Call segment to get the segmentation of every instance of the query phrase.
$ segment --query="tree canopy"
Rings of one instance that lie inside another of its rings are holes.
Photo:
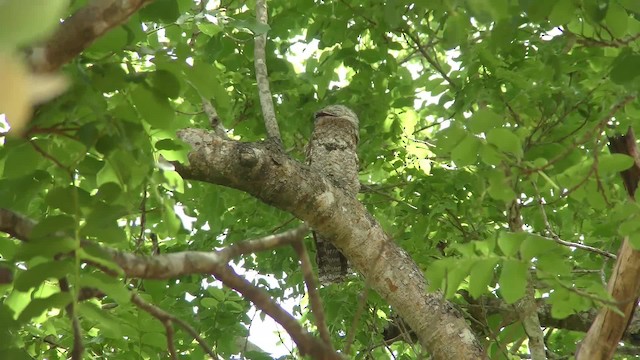
[[[130,359],[273,358],[248,340],[252,307],[275,319],[296,344],[289,357],[380,359],[479,359],[588,359],[631,358],[640,353],[640,319],[633,318],[640,283],[640,208],[634,201],[640,174],[640,158],[634,134],[640,129],[640,2],[629,0],[322,1],[106,0],[7,0],[0,2],[0,110],[3,115],[0,154],[0,359]],[[353,108],[360,120],[360,193],[357,201],[303,163],[315,112],[330,103]],[[310,228],[330,236],[356,269],[345,283],[318,286]],[[296,300],[291,315],[281,307],[282,302]],[[264,275],[247,280],[247,272]]]

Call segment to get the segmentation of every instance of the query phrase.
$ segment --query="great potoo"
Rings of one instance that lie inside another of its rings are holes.
[[[347,107],[340,105],[331,105],[322,109],[315,114],[315,120],[313,132],[307,150],[307,162],[312,169],[323,174],[331,181],[351,196],[356,197],[360,187],[358,176],[359,161],[357,156],[356,147],[359,140],[358,130],[359,122],[355,113]],[[328,284],[342,281],[350,270],[346,259],[342,254],[328,239],[313,231],[317,252],[318,275],[321,284]]]

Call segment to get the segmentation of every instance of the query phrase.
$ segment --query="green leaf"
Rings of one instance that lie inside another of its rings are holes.
[[[181,90],[179,81],[177,77],[171,72],[167,70],[157,70],[150,75],[150,80],[153,91],[160,96],[175,99],[180,95]]]
[[[53,259],[56,255],[68,253],[77,249],[78,245],[74,239],[65,237],[66,238],[52,238],[32,239],[27,243],[22,243],[18,249],[13,260],[16,261],[27,261],[36,257],[41,257],[49,259]]]
[[[48,279],[59,279],[71,273],[74,268],[74,264],[69,261],[52,261],[39,264],[30,268],[25,271],[18,273],[14,283],[15,288],[19,291],[25,292],[32,288],[34,288],[43,282]]]
[[[62,211],[72,215],[77,212],[81,206],[88,206],[91,202],[91,197],[85,190],[74,187],[65,187],[63,188],[54,188],[50,190],[46,197],[45,202],[51,207],[55,209],[59,209]]]
[[[514,259],[505,259],[502,264],[502,268],[499,280],[500,293],[507,304],[512,304],[524,296],[528,280],[528,264]]]
[[[523,154],[522,145],[519,137],[514,133],[514,129],[500,128],[490,130],[487,134],[487,141],[488,143],[496,146],[499,150],[516,155],[519,158],[521,158]]]
[[[95,199],[103,202],[108,203],[116,202],[122,193],[122,188],[117,183],[113,182],[104,182],[100,181],[101,184],[98,191],[95,195]]]
[[[108,276],[103,273],[96,273],[94,274],[86,274],[80,277],[78,285],[82,287],[95,288],[105,293],[111,298],[121,305],[130,303],[131,295],[128,289],[116,278]]]
[[[144,333],[141,338],[141,342],[146,345],[148,345],[157,349],[162,350],[166,349],[167,341],[165,333],[157,332],[152,332],[148,333]]]
[[[217,307],[219,303],[219,301],[213,298],[209,297],[205,297],[200,300],[200,304],[204,307],[206,308],[213,309]]]
[[[53,294],[45,298],[36,298],[31,300],[18,317],[18,321],[21,323],[25,323],[35,317],[39,316],[47,310],[53,308],[62,309],[68,305],[72,301],[71,294],[67,292]]]
[[[473,135],[468,134],[468,136],[457,145],[453,150],[451,154],[452,159],[456,165],[461,167],[474,164],[476,163],[478,155],[478,151],[481,145],[481,141]]]
[[[620,172],[629,168],[633,165],[634,161],[632,157],[625,154],[616,153],[612,154],[608,154],[600,155],[598,159],[598,171],[603,175],[608,174],[612,174]]]
[[[240,20],[234,19],[236,20],[232,20],[227,24],[238,29],[245,29],[249,30],[256,36],[261,35],[266,33],[270,30],[270,26],[266,24],[259,23],[254,19]]]
[[[632,247],[636,250],[640,250],[640,232],[634,232],[628,236],[628,239]]]
[[[64,215],[53,215],[45,218],[35,225],[31,233],[31,239],[35,239],[43,237],[47,235],[53,234],[59,231],[71,230],[76,227],[76,222],[74,218],[70,216]]]
[[[171,129],[174,116],[174,111],[170,106],[166,99],[160,98],[140,85],[131,91],[131,98],[137,110],[148,123],[155,128],[164,129]]]
[[[5,0],[0,2],[0,24],[2,24],[2,31],[0,31],[0,47],[7,49],[21,47],[45,38],[49,35],[59,26],[61,17],[63,18],[69,4],[69,0],[31,0],[26,2],[19,0]]]
[[[176,21],[180,15],[180,11],[177,2],[174,0],[155,0],[150,4],[142,8],[139,12],[141,17],[144,21],[157,22],[172,23]]]
[[[612,69],[610,75],[612,81],[618,84],[628,84],[640,75],[640,55],[632,53],[629,51],[622,51],[618,57],[613,62]]]
[[[175,213],[172,204],[166,203],[164,205],[164,211],[162,212],[162,216],[163,222],[162,220],[163,227],[166,232],[167,236],[173,236],[182,228],[182,224],[180,220]]]
[[[544,238],[538,235],[525,233],[528,234],[521,244],[520,250],[522,261],[529,261],[535,257],[537,257],[549,252],[558,251],[559,245],[553,241],[549,239]]]
[[[472,267],[470,272],[469,283],[469,292],[475,299],[484,294],[488,291],[488,287],[492,282],[495,268],[499,260],[498,258],[489,258],[476,261]]]
[[[615,37],[620,38],[624,37],[627,33],[628,24],[629,20],[629,16],[624,8],[619,5],[615,1],[611,1],[605,18],[605,22],[612,35]]]
[[[499,233],[498,238],[498,246],[506,256],[511,257],[516,255],[523,242],[528,236],[525,232],[516,232],[518,233],[504,231]]]
[[[485,132],[485,133],[495,128],[499,128],[503,125],[505,121],[503,117],[497,114],[490,109],[486,108],[482,108],[477,111],[473,114],[469,120],[469,130],[477,134]]]
[[[77,309],[84,319],[93,323],[96,327],[100,329],[101,334],[108,338],[119,339],[123,336],[122,322],[119,318],[109,314],[108,312],[103,311],[94,304],[86,302],[82,302],[77,305]]]
[[[576,6],[573,0],[558,0],[554,6],[549,16],[549,21],[550,25],[554,26],[558,26],[566,24],[573,20],[575,18]]]
[[[5,160],[3,176],[8,178],[21,177],[33,173],[42,163],[42,157],[34,148],[30,143],[24,143],[16,147],[11,148],[8,153]]]

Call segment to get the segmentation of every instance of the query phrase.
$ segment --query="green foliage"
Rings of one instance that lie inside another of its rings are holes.
[[[204,8],[198,2],[157,0],[102,37],[63,70],[72,85],[64,95],[38,107],[23,138],[4,137],[0,149],[0,205],[37,221],[28,243],[0,236],[0,259],[14,269],[14,282],[0,287],[0,331],[9,341],[0,343],[0,358],[66,358],[73,342],[71,322],[64,316],[66,306],[75,306],[80,319],[88,358],[165,358],[167,338],[161,323],[131,303],[129,289],[193,326],[223,359],[241,352],[234,339],[248,335],[250,304],[233,291],[203,284],[201,276],[190,276],[174,281],[135,281],[106,275],[81,261],[116,271],[105,255],[79,245],[82,239],[141,254],[152,254],[151,232],[158,237],[160,253],[216,249],[291,226],[291,217],[238,191],[196,182],[185,183],[176,172],[159,165],[158,157],[185,162],[188,149],[175,136],[176,129],[209,126],[209,120],[201,108],[203,98],[211,101],[232,138],[251,142],[266,138],[254,75],[254,36],[267,33],[267,64],[283,142],[292,157],[301,159],[311,131],[313,112],[325,104],[342,103],[354,108],[360,118],[361,200],[381,224],[423,269],[431,288],[465,309],[473,299],[517,301],[524,295],[528,279],[535,278],[536,296],[545,300],[558,320],[601,304],[608,299],[598,271],[609,268],[603,256],[555,242],[560,239],[615,253],[624,235],[640,249],[639,206],[629,203],[618,174],[634,164],[629,156],[608,153],[606,135],[625,133],[628,126],[640,132],[638,100],[623,101],[638,93],[640,6],[636,0],[534,1],[494,0],[416,2],[396,1],[269,1],[269,26],[255,22],[254,3],[228,3],[225,8]],[[391,309],[375,294],[370,294],[357,329],[350,328],[365,281],[359,279],[321,289],[329,328],[337,348],[343,348],[347,331],[356,331],[352,352],[359,357],[390,358],[380,335]],[[51,32],[65,1],[39,1],[26,7],[12,0],[0,3],[0,24],[14,24],[0,29],[0,49],[29,45]],[[254,280],[278,301],[305,296],[297,257],[292,249],[246,255],[237,261],[244,269],[270,276]],[[525,351],[517,346],[525,336],[519,323],[504,324],[500,312],[470,322],[484,326],[488,338],[480,338],[492,358],[506,358],[506,350]],[[549,333],[547,347],[560,356],[571,356],[581,335],[561,329]],[[175,331],[176,350],[190,359],[205,357],[188,333]],[[518,202],[524,227],[518,232],[509,231],[509,203]],[[415,348],[400,342],[389,346],[398,358],[415,358]],[[90,286],[106,296],[78,302],[77,289]],[[294,312],[309,329],[315,329],[307,306],[295,305]],[[28,13],[32,22],[11,21],[18,12]],[[58,282],[67,277],[72,291],[61,290]],[[178,208],[193,219],[191,223],[175,214]],[[266,358],[265,354],[253,352],[253,358]],[[74,2],[73,11],[85,3]]]

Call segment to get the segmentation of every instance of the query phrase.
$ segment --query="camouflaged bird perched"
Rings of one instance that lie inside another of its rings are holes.
[[[359,162],[356,149],[359,139],[358,131],[359,121],[357,115],[348,107],[341,105],[330,105],[316,112],[313,132],[307,148],[307,164],[314,170],[323,174],[337,186],[341,188],[348,194],[355,198],[360,188],[358,177]],[[313,232],[317,253],[316,259],[318,267],[318,276],[321,284],[325,285],[342,281],[350,271],[347,260],[333,244],[321,235]]]

